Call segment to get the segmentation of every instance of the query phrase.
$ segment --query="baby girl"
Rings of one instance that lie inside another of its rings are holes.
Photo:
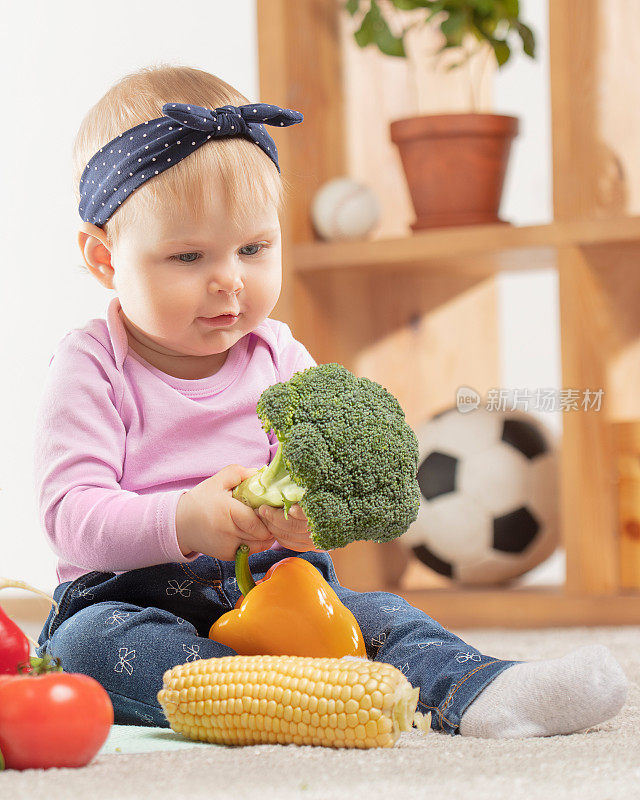
[[[42,527],[58,559],[57,614],[51,613],[40,635],[38,653],[60,657],[65,670],[93,675],[110,694],[117,723],[169,726],[156,699],[164,671],[178,663],[235,654],[230,648],[207,637],[210,625],[240,599],[232,560],[240,543],[249,545],[251,573],[259,580],[275,562],[295,554],[316,566],[360,624],[369,658],[393,664],[419,689],[419,712],[432,712],[432,728],[445,733],[484,737],[546,736],[580,731],[613,717],[624,704],[628,683],[617,661],[605,646],[589,646],[554,660],[519,662],[486,656],[394,593],[353,591],[339,584],[329,553],[314,548],[302,509],[295,505],[286,519],[282,510],[264,506],[257,512],[231,497],[231,489],[274,457],[278,441],[262,429],[254,408],[263,389],[317,363],[285,323],[269,317],[278,299],[282,281],[280,218],[285,191],[276,148],[266,126],[286,127],[303,121],[299,112],[264,103],[253,104],[220,78],[193,68],[162,66],[143,69],[120,80],[86,113],[74,146],[75,182],[81,220],[78,242],[88,274],[113,294],[104,317],[90,320],[61,339],[52,358],[36,421],[35,479]]]

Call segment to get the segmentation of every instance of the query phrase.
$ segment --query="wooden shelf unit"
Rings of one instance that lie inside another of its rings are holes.
[[[505,270],[535,270],[558,267],[558,253],[562,248],[577,247],[589,253],[591,248],[607,245],[625,247],[636,256],[640,256],[640,216],[607,219],[585,220],[569,220],[534,226],[482,225],[417,232],[405,237],[352,241],[327,242],[313,241],[293,244],[291,270],[299,274],[329,270],[361,269],[370,272],[408,268],[420,270],[440,269],[469,275],[486,276]]]
[[[395,154],[382,142],[391,113],[377,95],[379,78],[387,68],[395,70],[389,84],[398,84],[397,60],[367,54],[367,70],[375,63],[375,73],[358,75],[357,57],[345,44],[340,0],[257,0],[261,98],[305,113],[301,132],[274,131],[289,196],[283,227],[284,269],[283,290],[273,316],[285,320],[318,362],[336,361],[383,384],[398,397],[412,426],[451,403],[456,385],[468,384],[483,392],[487,386],[501,386],[495,276],[499,271],[551,268],[558,272],[563,387],[606,389],[602,413],[578,411],[564,414],[561,456],[561,520],[567,564],[566,584],[558,587],[473,590],[439,586],[409,587],[404,578],[411,557],[399,540],[382,545],[358,542],[332,554],[341,583],[360,591],[384,589],[400,595],[449,627],[640,624],[640,591],[623,591],[620,585],[616,481],[611,422],[640,417],[640,202],[630,205],[629,183],[634,180],[640,197],[640,173],[631,126],[616,122],[615,113],[640,108],[628,95],[634,87],[619,81],[620,46],[605,42],[601,24],[607,13],[640,20],[640,9],[630,0],[584,0],[577,16],[573,0],[554,0],[549,4],[554,196],[554,223],[522,227],[499,225],[426,231],[381,237],[372,241],[321,243],[314,237],[309,214],[313,194],[326,180],[343,174],[385,182],[386,209],[407,204]],[[610,138],[615,134],[625,138],[616,154]],[[349,95],[348,82],[360,88]]]

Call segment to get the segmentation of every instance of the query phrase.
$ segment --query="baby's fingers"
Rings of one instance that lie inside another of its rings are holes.
[[[233,523],[243,537],[260,541],[264,541],[273,538],[271,533],[263,522],[255,513],[253,509],[238,501],[232,501],[230,508],[230,515]]]
[[[272,507],[267,505],[263,505],[258,508],[257,513],[267,524],[270,528],[284,532],[293,533],[303,532],[307,530],[307,521],[305,516],[299,506],[295,505],[291,507],[286,517],[282,507]]]
[[[314,545],[309,532],[306,517],[299,506],[292,506],[287,519],[284,518],[284,512],[282,508],[272,508],[265,505],[258,508],[258,513],[264,520],[271,533],[281,545],[295,551],[302,552],[312,550],[320,552]],[[296,517],[295,512],[296,508],[300,514]]]

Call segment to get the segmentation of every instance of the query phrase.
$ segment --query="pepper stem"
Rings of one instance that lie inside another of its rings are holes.
[[[238,587],[243,596],[246,596],[256,585],[251,573],[248,563],[249,546],[245,544],[241,544],[237,549],[235,557],[235,574]]]
[[[54,605],[57,614],[58,610],[58,603],[48,594],[32,586],[21,580],[11,579],[0,577],[0,589],[7,588],[19,588],[42,596],[49,600]]]
[[[22,674],[27,674],[30,676],[42,675],[52,672],[62,672],[63,668],[60,658],[51,656],[47,651],[42,658],[32,657],[29,660],[29,664],[19,665],[18,672]]]

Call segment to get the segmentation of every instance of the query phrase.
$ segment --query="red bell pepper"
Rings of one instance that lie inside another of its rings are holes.
[[[28,661],[30,649],[30,642],[20,628],[6,614],[0,606],[0,674],[16,674],[18,665]]]
[[[24,634],[17,624],[10,619],[0,606],[0,674],[17,674],[19,665],[26,665],[28,672],[30,645],[30,637]],[[12,587],[21,588],[42,595],[52,602],[57,608],[57,604],[50,596],[22,581],[0,578],[0,589]],[[34,646],[38,644],[33,642]]]

